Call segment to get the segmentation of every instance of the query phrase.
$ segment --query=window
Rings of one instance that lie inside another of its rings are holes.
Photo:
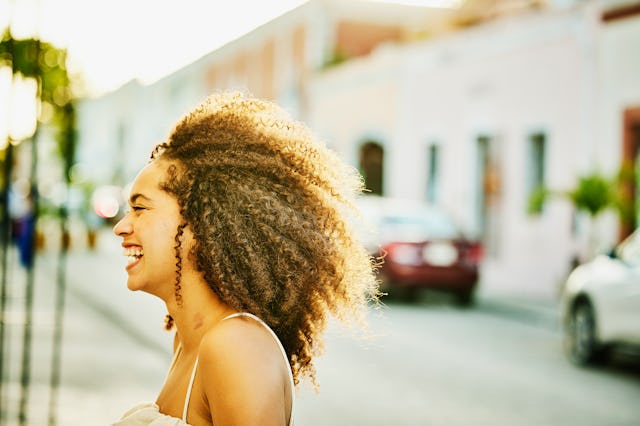
[[[476,148],[476,178],[475,187],[476,211],[475,215],[477,226],[476,230],[484,245],[486,255],[490,258],[498,258],[500,254],[500,242],[502,238],[502,211],[501,207],[502,179],[501,174],[500,139],[494,135],[480,134],[475,138]]]
[[[541,214],[544,206],[545,176],[545,163],[546,135],[543,133],[534,133],[528,138],[527,171],[527,186],[526,191],[528,198],[528,212],[532,214]]]
[[[481,237],[485,239],[487,232],[487,206],[488,202],[487,189],[487,178],[489,167],[489,151],[490,137],[483,135],[479,135],[476,139],[476,151],[475,204],[475,213],[478,232]]]
[[[428,202],[432,204],[436,204],[438,200],[439,196],[440,155],[440,151],[439,146],[435,144],[431,144],[428,148],[427,169],[427,190],[426,197]]]

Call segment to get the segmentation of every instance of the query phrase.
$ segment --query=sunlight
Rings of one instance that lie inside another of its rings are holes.
[[[455,8],[459,6],[464,0],[367,0],[370,1],[382,3],[391,3],[407,5],[414,6],[418,6],[438,8]]]
[[[35,79],[16,76],[11,82],[11,70],[5,66],[0,71],[0,98],[2,101],[0,104],[0,144],[0,148],[5,149],[9,137],[16,142],[29,138],[34,134],[36,128],[37,114],[37,103],[36,99],[37,85]]]
[[[89,92],[99,93],[112,90],[135,78],[144,84],[151,83],[197,60],[206,54],[250,32],[261,25],[307,2],[309,0],[275,0],[267,2],[256,2],[252,0],[238,0],[226,2],[214,2],[202,0],[184,0],[180,2],[163,2],[161,6],[156,0],[113,0],[106,2],[79,0],[0,0],[0,29],[5,29],[10,21],[13,37],[22,38],[37,35],[57,47],[68,49],[68,69],[73,74],[82,74]],[[378,2],[445,8],[457,7],[462,0],[367,0]]]

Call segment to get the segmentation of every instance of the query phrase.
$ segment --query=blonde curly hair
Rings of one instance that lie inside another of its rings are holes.
[[[362,188],[362,180],[356,170],[342,162],[333,152],[323,146],[302,123],[291,120],[285,112],[273,103],[235,92],[213,94],[178,123],[166,141],[156,146],[151,155],[152,160],[160,158],[169,160],[171,166],[161,187],[177,198],[184,221],[176,231],[177,282],[175,295],[180,304],[180,272],[182,260],[179,255],[182,231],[187,224],[194,233],[195,244],[190,256],[212,290],[222,301],[236,310],[249,312],[261,318],[276,332],[287,353],[296,384],[306,375],[316,386],[313,358],[323,350],[321,336],[330,313],[347,324],[364,324],[369,305],[379,300],[374,260],[358,240],[348,218],[354,210],[353,198]]]

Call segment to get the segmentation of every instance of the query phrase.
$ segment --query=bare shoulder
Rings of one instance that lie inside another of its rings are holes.
[[[218,325],[207,332],[203,338],[200,346],[199,353],[201,360],[205,362],[210,361],[241,364],[248,363],[276,362],[282,359],[278,345],[268,329],[253,318],[239,316],[221,321]]]
[[[267,350],[270,348],[278,348],[277,344],[270,332],[266,327],[254,319],[244,316],[240,316],[232,318],[225,319],[205,334],[200,345],[200,355],[206,357],[223,355],[219,352],[230,352],[259,350]],[[217,350],[224,344],[224,351]],[[234,353],[235,357],[242,354]]]
[[[236,317],[221,322],[206,333],[201,342],[199,350],[199,373],[201,377],[204,391],[212,409],[212,419],[219,424],[270,424],[273,419],[284,419],[285,389],[288,385],[286,368],[288,368],[283,359],[277,343],[267,329],[252,318]]]

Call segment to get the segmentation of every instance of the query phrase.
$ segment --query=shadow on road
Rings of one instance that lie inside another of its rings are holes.
[[[475,305],[463,306],[458,303],[454,295],[445,292],[428,289],[413,289],[414,291],[408,292],[401,289],[388,290],[390,291],[381,299],[384,304],[391,306],[396,305],[413,306],[436,307],[446,307],[467,308],[472,307]]]
[[[622,350],[612,352],[610,359],[604,366],[594,367],[592,368],[599,368],[609,373],[626,377],[632,377],[640,381],[640,351]]]

